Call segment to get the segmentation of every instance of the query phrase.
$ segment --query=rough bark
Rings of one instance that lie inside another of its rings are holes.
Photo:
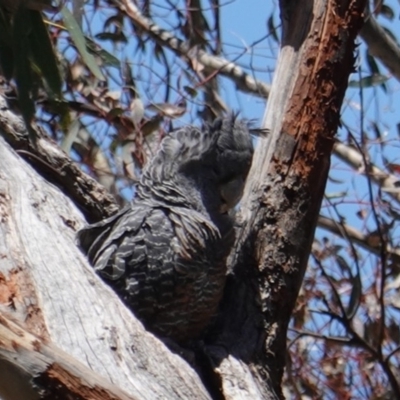
[[[0,396],[5,399],[14,399],[28,400],[42,398],[50,399],[59,398],[88,398],[102,400],[114,399],[129,400],[135,400],[136,398],[129,396],[118,388],[98,376],[91,370],[51,344],[46,344],[46,339],[32,335],[23,328],[21,321],[13,321],[11,316],[7,318],[8,312],[3,309],[0,319],[0,335],[1,339],[0,350]]]
[[[196,360],[203,379],[211,392],[207,392],[197,373],[179,356],[171,353],[160,341],[146,331],[110,290],[95,275],[75,245],[75,232],[83,223],[82,215],[68,198],[42,178],[1,140],[0,149],[0,302],[29,333],[39,338],[43,345],[59,349],[59,357],[67,354],[78,362],[76,370],[83,371],[81,363],[134,398],[147,399],[211,398],[238,399],[274,399],[282,397],[280,386],[285,360],[286,329],[305,269],[328,173],[330,156],[339,119],[340,108],[354,60],[354,41],[361,24],[365,0],[307,0],[300,2],[281,0],[281,6],[284,30],[282,45],[264,124],[271,132],[269,139],[260,139],[242,206],[242,222],[238,231],[236,247],[231,259],[232,267],[221,308],[216,333],[207,340]],[[64,178],[73,194],[67,193],[84,210],[85,198],[75,186],[80,180],[78,173],[71,170]],[[4,331],[0,330],[0,361],[9,363],[10,356]],[[20,367],[19,356],[23,346],[12,348],[19,357],[11,357]],[[25,376],[29,388],[31,378]]]
[[[110,215],[117,211],[118,207],[113,197],[100,185],[92,178],[82,172],[79,168],[60,148],[55,142],[48,138],[46,134],[39,127],[36,129],[37,135],[36,143],[32,144],[28,135],[27,136],[25,126],[22,120],[16,117],[8,108],[5,98],[1,95],[0,100],[0,128],[3,132],[3,136],[12,147],[17,150],[19,155],[37,169],[41,175],[51,182],[59,186],[64,192],[81,210],[89,222],[97,221]]]
[[[210,398],[195,372],[180,356],[173,354],[157,339],[146,331],[115,295],[95,274],[75,244],[75,231],[84,225],[83,217],[68,197],[41,177],[0,139],[0,302],[15,319],[23,322],[24,329],[41,339],[43,343],[55,346],[79,362],[87,366],[100,376],[99,380],[111,382],[137,399],[178,398]],[[11,361],[6,337],[0,335],[0,358],[3,362]],[[16,346],[14,350],[18,356],[26,355],[22,347]],[[58,388],[56,385],[49,398],[56,398]],[[19,357],[11,357],[18,363]],[[26,376],[28,387],[30,376]]]
[[[355,38],[362,24],[365,1],[280,1],[283,21],[283,39],[264,123],[271,133],[269,140],[260,140],[242,202],[242,224],[232,259],[233,271],[227,285],[221,316],[223,331],[219,339],[224,345],[209,350],[218,366],[223,389],[232,384],[231,371],[240,369],[236,377],[252,376],[253,388],[258,388],[261,398],[282,397],[280,386],[285,363],[287,327],[306,267],[329,169],[331,153],[339,121],[340,109],[349,77],[354,67]]]

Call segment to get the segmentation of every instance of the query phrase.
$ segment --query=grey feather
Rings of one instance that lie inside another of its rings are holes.
[[[238,203],[251,164],[253,149],[251,137],[246,123],[232,114],[202,129],[188,126],[171,133],[163,139],[159,150],[143,172],[135,198],[131,205],[112,217],[84,229],[78,234],[79,243],[98,273],[118,294],[121,298],[152,332],[179,341],[183,341],[200,336],[216,311],[224,288],[226,272],[226,259],[234,240],[233,220],[227,212]]]

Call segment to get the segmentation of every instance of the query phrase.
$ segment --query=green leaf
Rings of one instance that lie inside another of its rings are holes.
[[[388,6],[384,4],[382,6],[379,14],[385,17],[390,20],[393,20],[395,16],[394,11]]]
[[[154,55],[157,61],[162,61],[164,55],[164,51],[162,46],[157,43],[155,43],[154,46]]]
[[[61,10],[61,12],[66,29],[68,30],[73,41],[78,50],[81,55],[83,60],[87,66],[96,77],[101,80],[105,80],[105,79],[97,64],[95,59],[88,51],[86,47],[86,42],[83,34],[78,24],[73,16],[69,10],[64,6]]]
[[[380,70],[378,65],[375,60],[375,59],[372,55],[371,56],[367,50],[366,53],[366,61],[368,66],[371,73],[372,74],[380,74]]]
[[[30,47],[32,52],[33,60],[36,64],[49,88],[56,97],[61,98],[61,94],[62,82],[56,59],[47,29],[44,23],[41,13],[37,11],[31,11],[32,30],[29,37],[30,41]]]
[[[107,114],[107,119],[110,120],[114,119],[116,117],[123,115],[124,111],[124,110],[118,107],[111,109]]]
[[[11,25],[9,16],[4,12],[4,11],[0,6],[0,33],[1,31],[0,38],[0,45],[4,45],[11,46],[11,40],[12,42],[11,33]]]
[[[336,261],[338,265],[342,272],[346,274],[352,276],[351,273],[351,269],[345,258],[340,255],[337,254],[336,257]]]
[[[356,313],[359,307],[361,301],[362,289],[362,285],[361,278],[359,273],[358,271],[356,275],[351,277],[352,288],[348,306],[347,307],[346,314],[349,319],[352,319]]]
[[[342,198],[346,196],[347,194],[346,190],[341,192],[337,192],[327,193],[325,195],[326,198],[331,200],[339,198]]]
[[[378,139],[380,143],[384,144],[384,141],[382,139],[382,135],[380,130],[378,124],[374,123],[376,122],[371,122],[371,126],[372,130],[375,134],[376,139]]]
[[[136,86],[134,78],[133,77],[131,65],[126,61],[125,60],[121,69],[121,73],[123,78],[125,88],[129,91],[129,96],[133,99],[138,97]]]
[[[105,66],[106,65],[115,67],[120,68],[120,61],[114,56],[110,53],[103,49],[100,45],[96,43],[91,39],[89,37],[85,36],[86,45],[87,49],[90,53],[95,55],[101,59]]]
[[[348,87],[353,87],[360,88],[360,87],[364,88],[375,87],[373,86],[383,85],[389,78],[389,77],[382,75],[378,74],[375,74],[365,77],[358,81],[350,81]]]
[[[275,27],[273,19],[273,14],[271,14],[267,22],[267,26],[269,34],[270,35],[271,35],[275,42],[279,44],[280,43],[276,28]]]
[[[79,133],[81,126],[79,119],[75,119],[68,127],[68,130],[65,131],[65,135],[60,147],[68,154],[69,154],[76,139]]]
[[[127,43],[128,41],[126,37],[123,32],[112,33],[110,32],[103,32],[95,35],[96,39],[104,41],[109,40],[113,42],[114,43],[120,42],[123,43]]]
[[[328,176],[328,180],[333,183],[336,184],[343,184],[344,182],[344,180],[338,179],[331,176]]]
[[[196,97],[198,93],[197,90],[192,87],[188,86],[184,86],[183,88],[187,94],[188,93],[192,98],[195,98]]]
[[[3,46],[0,45],[0,68],[4,76],[7,80],[11,80],[13,76],[14,70],[14,60],[13,51],[11,47],[5,45]]]
[[[18,93],[18,98],[20,110],[31,138],[33,141],[35,138],[35,133],[31,125],[32,120],[34,116],[35,110],[34,103],[32,98],[33,84],[33,79],[30,61],[30,49],[28,37],[32,29],[30,14],[22,3],[14,15],[14,19],[12,35],[13,41],[13,51],[15,63],[15,77]]]

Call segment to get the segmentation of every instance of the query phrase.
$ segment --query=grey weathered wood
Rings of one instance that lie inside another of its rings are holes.
[[[354,39],[360,26],[365,0],[305,0],[301,2],[280,0],[284,30],[283,42],[264,125],[271,130],[270,138],[260,140],[243,201],[242,220],[232,261],[232,273],[228,278],[219,321],[220,332],[213,342],[208,342],[204,349],[207,360],[220,383],[220,396],[229,399],[282,399],[280,386],[285,360],[286,329],[305,269],[328,171],[334,134],[338,126],[340,107],[353,64]],[[74,245],[74,233],[82,223],[81,217],[61,193],[45,183],[4,146],[0,146],[0,255],[0,271],[6,279],[0,279],[0,303],[11,303],[26,319],[26,325],[35,334],[51,341],[72,356],[132,395],[141,398],[207,398],[207,393],[194,371],[180,357],[170,354],[163,344],[145,331],[108,288],[99,281]]]
[[[24,122],[9,109],[5,97],[0,94],[0,130],[3,136],[13,149],[17,150],[19,155],[33,166],[48,180],[62,187],[63,191],[80,209],[84,214],[86,219],[91,222],[96,222],[111,215],[117,211],[118,207],[112,195],[106,191],[104,187],[97,182],[91,177],[84,173],[58,145],[46,135],[40,127],[37,127],[36,132],[38,139],[34,145],[26,131]]]
[[[15,309],[16,318],[24,321],[24,325],[30,332],[52,343],[112,383],[139,399],[166,399],[209,398],[200,380],[192,368],[180,357],[171,353],[158,339],[144,330],[142,326],[125,307],[116,296],[95,274],[75,244],[75,233],[84,223],[81,214],[67,197],[41,177],[27,164],[0,137],[0,302],[10,313]]]
[[[3,306],[0,318],[0,335],[1,339],[0,350],[0,395],[2,399],[16,399],[27,400],[43,398],[89,398],[93,400],[107,400],[111,399],[126,400],[137,400],[137,398],[128,395],[120,389],[92,371],[64,352],[59,349],[51,343],[46,343],[46,339],[35,336],[26,331],[23,326],[23,321],[16,321]]]

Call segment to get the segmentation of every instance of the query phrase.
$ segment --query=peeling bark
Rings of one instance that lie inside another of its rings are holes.
[[[27,164],[0,138],[0,282],[1,302],[0,315],[4,314],[3,309],[17,321],[23,321],[23,327],[38,338],[38,343],[43,342],[56,347],[80,363],[87,366],[106,382],[111,382],[137,399],[179,398],[210,398],[196,372],[179,356],[171,353],[163,343],[145,330],[114,293],[97,276],[75,244],[76,231],[85,224],[82,215],[70,200],[58,189],[43,179]],[[10,363],[10,354],[6,346],[7,338],[0,332],[0,360]],[[16,356],[11,358],[19,365],[18,356],[24,357],[23,347],[15,346]],[[57,398],[61,389],[56,385],[49,398]],[[32,386],[29,374],[24,376],[27,388]],[[53,369],[46,372],[52,380],[57,370]],[[35,375],[34,363],[27,363],[32,366],[31,375]],[[21,400],[21,396],[3,398]]]
[[[329,169],[331,153],[340,115],[340,109],[350,74],[354,67],[355,38],[362,24],[365,1],[280,1],[284,29],[282,44],[263,127],[271,131],[270,138],[259,142],[242,202],[242,223],[232,259],[233,272],[229,278],[222,307],[220,324],[224,327],[219,339],[223,344],[224,352],[214,346],[210,351],[214,358],[215,365],[225,365],[232,358],[244,363],[242,375],[247,371],[252,377],[261,394],[259,398],[282,398],[280,385],[285,364],[286,350],[286,331],[306,267]],[[232,367],[219,371],[222,385],[230,379],[229,372]]]
[[[0,95],[0,128],[2,135],[12,148],[17,151],[19,155],[33,166],[42,176],[62,189],[67,196],[80,208],[88,222],[96,222],[111,215],[117,211],[118,207],[113,196],[108,193],[100,184],[86,174],[82,172],[79,168],[60,147],[45,134],[40,127],[36,128],[37,139],[35,144],[31,143],[23,121],[9,110],[5,98]]]
[[[0,142],[0,302],[5,310],[23,325],[23,329],[35,336],[41,345],[30,349],[36,356],[42,346],[51,346],[84,366],[136,399],[208,399],[282,399],[280,386],[286,355],[286,330],[306,266],[329,168],[329,161],[339,118],[340,108],[354,61],[354,41],[362,22],[366,0],[307,0],[300,2],[280,0],[284,35],[264,126],[272,132],[268,139],[260,139],[243,200],[236,246],[231,258],[231,269],[216,327],[195,354],[197,372],[180,357],[167,349],[162,342],[146,331],[109,288],[99,280],[75,245],[75,233],[83,224],[82,215],[68,198],[43,179],[14,153],[4,141]],[[94,197],[86,198],[80,191],[92,193],[94,186],[82,186],[83,173],[72,168],[72,162],[65,175],[66,193],[86,213],[86,201],[101,214],[101,210]],[[58,361],[47,363],[47,376],[55,381],[35,381],[49,387],[54,395],[59,394],[56,382],[70,388],[84,380],[81,375],[78,383]],[[10,362],[5,333],[0,328],[0,362]],[[39,155],[53,152],[57,148],[39,139]],[[20,148],[24,133],[16,129],[16,140],[8,140],[14,148]],[[31,370],[21,378],[28,388],[33,387]],[[51,157],[45,159],[55,172],[66,164],[56,162],[53,166]],[[16,369],[24,363],[12,356]],[[90,394],[82,389],[81,398],[90,398]],[[0,126],[3,131],[9,132],[7,123]],[[32,162],[41,173],[40,162]],[[22,345],[13,349],[18,356]],[[63,186],[63,179],[54,182]]]
[[[98,376],[87,367],[76,361],[66,353],[58,349],[54,345],[45,343],[47,340],[36,337],[22,327],[21,321],[14,321],[7,317],[8,312],[3,309],[0,319],[0,371],[0,396],[5,399],[18,399],[22,400],[39,399],[63,399],[71,398],[75,399],[86,398],[102,400],[114,399],[127,400],[136,400],[136,398],[129,396],[118,388]]]

